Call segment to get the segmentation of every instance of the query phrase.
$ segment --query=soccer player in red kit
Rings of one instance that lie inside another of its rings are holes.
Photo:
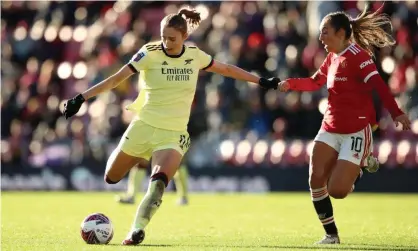
[[[404,130],[410,130],[410,120],[398,107],[388,88],[380,76],[372,59],[374,45],[379,48],[394,45],[394,40],[385,28],[392,28],[390,19],[386,16],[377,12],[368,13],[366,8],[361,15],[354,19],[344,12],[336,12],[328,14],[321,22],[319,39],[329,53],[319,70],[311,78],[291,78],[279,83],[279,90],[312,91],[318,90],[326,83],[329,95],[328,104],[321,127],[316,137],[310,160],[309,180],[312,200],[318,216],[324,227],[326,236],[316,244],[339,244],[340,240],[334,218],[330,196],[337,199],[345,198],[352,191],[353,185],[360,175],[361,168],[370,165],[367,160],[376,161],[371,155],[372,151],[372,126],[376,125],[375,116],[375,111],[372,100],[372,89],[376,90],[385,107],[390,113],[396,124],[401,123]]]

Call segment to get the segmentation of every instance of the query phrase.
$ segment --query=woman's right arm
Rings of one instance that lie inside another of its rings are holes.
[[[130,64],[126,64],[117,72],[111,76],[109,77],[82,93],[83,99],[87,100],[102,93],[110,90],[116,87],[124,80],[131,76],[135,73],[132,69]]]
[[[327,81],[328,66],[330,65],[331,52],[329,53],[320,67],[312,77],[306,78],[293,78],[287,79],[279,84],[279,90],[284,92],[289,90],[302,91],[315,91],[320,89]]]
[[[326,77],[322,72],[318,71],[311,77],[307,78],[291,78],[284,81],[285,82],[287,82],[288,89],[298,91],[315,91],[319,89],[327,82],[327,78]]]

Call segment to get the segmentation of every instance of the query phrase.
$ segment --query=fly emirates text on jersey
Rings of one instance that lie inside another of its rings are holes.
[[[167,77],[167,81],[189,81],[190,77],[193,73],[194,72],[193,69],[189,68],[162,68],[161,71],[162,75],[166,75]]]

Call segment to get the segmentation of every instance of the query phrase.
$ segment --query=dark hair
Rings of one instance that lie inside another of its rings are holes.
[[[352,38],[354,42],[367,51],[371,56],[375,47],[381,48],[394,45],[396,42],[392,35],[392,26],[390,18],[385,14],[380,14],[381,6],[376,12],[370,13],[368,11],[368,6],[366,6],[362,13],[353,19],[353,18],[344,12],[334,12],[329,14],[324,18],[328,18],[332,27],[337,31],[341,29],[345,29],[346,39]]]
[[[192,9],[182,9],[176,14],[172,14],[168,15],[162,20],[161,25],[163,26],[170,27],[174,28],[183,34],[191,34],[199,25],[201,21],[200,13]]]

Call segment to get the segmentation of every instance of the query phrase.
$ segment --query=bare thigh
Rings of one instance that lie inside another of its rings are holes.
[[[335,168],[333,171],[328,183],[328,191],[331,196],[338,199],[345,198],[351,191],[354,183],[359,174],[361,165],[362,166],[366,158],[373,150],[373,139],[371,127],[367,125],[364,129],[352,134],[344,135],[342,141],[338,160]]]
[[[164,173],[167,177],[169,182],[171,180],[177,171],[181,163],[183,156],[177,150],[171,149],[163,149],[165,150],[160,150],[153,153],[152,158],[152,172],[151,176],[157,173]]]
[[[338,152],[333,148],[325,143],[319,141],[315,141],[314,144],[310,160],[309,179],[310,189],[317,189],[326,186],[327,182],[336,163],[338,156]]]
[[[336,166],[333,171],[328,182],[328,192],[330,196],[337,199],[341,199],[346,197],[350,192],[355,181],[359,174],[360,170],[360,166],[356,164],[346,160],[338,159]]]
[[[105,176],[109,179],[114,182],[118,182],[128,173],[131,168],[135,166],[146,168],[149,162],[149,161],[143,158],[132,156],[125,153],[117,147],[112,153],[109,158],[107,162]]]

